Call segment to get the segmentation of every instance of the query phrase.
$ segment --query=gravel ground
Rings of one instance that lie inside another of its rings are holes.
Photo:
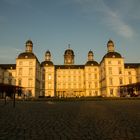
[[[59,101],[55,102],[51,101],[20,101],[16,102],[16,106],[17,107],[13,108],[13,103],[9,100],[5,106],[4,101],[0,100],[0,140],[140,140],[140,100],[112,100],[90,101]]]

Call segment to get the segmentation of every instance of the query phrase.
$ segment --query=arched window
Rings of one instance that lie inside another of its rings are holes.
[[[22,79],[18,79],[18,85],[21,86],[22,84]]]

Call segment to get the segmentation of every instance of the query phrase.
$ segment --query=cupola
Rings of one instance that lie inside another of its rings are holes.
[[[108,53],[109,52],[114,52],[115,50],[114,42],[111,40],[109,40],[107,44]]]
[[[47,50],[45,54],[45,61],[51,61],[51,54],[49,50]]]
[[[26,52],[32,52],[33,50],[33,44],[31,40],[27,40],[26,43]]]
[[[66,65],[70,65],[74,64],[74,53],[72,49],[71,50],[70,45],[69,43],[68,48],[69,49],[65,50],[64,55],[64,64]]]

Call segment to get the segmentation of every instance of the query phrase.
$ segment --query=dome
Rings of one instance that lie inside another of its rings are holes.
[[[122,58],[121,54],[120,54],[117,52],[109,52],[106,54],[105,55],[103,58],[103,59],[106,58]]]
[[[52,61],[43,61],[41,64],[41,66],[46,66],[44,65],[53,66],[54,65]]]
[[[49,50],[47,50],[45,54],[51,54]]]
[[[94,61],[86,61],[88,62],[84,65],[89,66],[98,66],[99,65],[98,62]]]
[[[23,52],[25,53],[21,53],[18,55],[18,59],[37,59],[35,55],[33,54],[35,53]]]
[[[27,40],[26,43],[27,44],[32,44],[33,46],[33,42],[31,40]]]
[[[94,55],[93,54],[93,52],[91,50],[87,53],[90,54]]]
[[[114,44],[114,42],[110,39],[107,44]]]
[[[68,48],[65,52],[64,55],[74,55],[74,51],[72,49]]]

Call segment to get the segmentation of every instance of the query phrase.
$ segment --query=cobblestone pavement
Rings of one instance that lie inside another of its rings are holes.
[[[63,101],[59,102],[41,101],[21,101],[17,102],[15,108],[12,107],[12,102],[10,101],[4,106],[4,101],[0,101],[0,140],[140,140],[140,100],[109,100],[107,101],[77,101],[67,102]]]

